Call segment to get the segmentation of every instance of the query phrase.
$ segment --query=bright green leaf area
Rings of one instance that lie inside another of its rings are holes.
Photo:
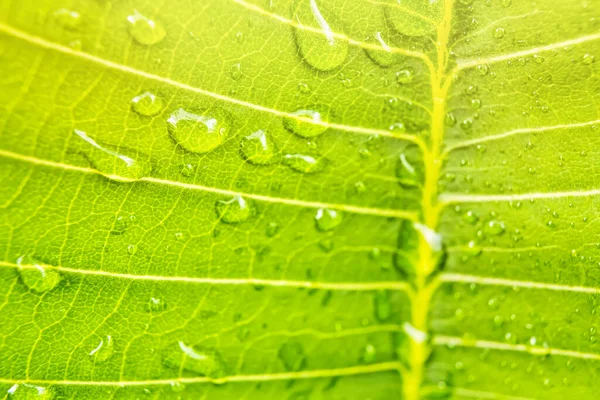
[[[575,0],[122,0],[0,0],[0,396],[10,399],[264,399],[268,400],[511,399],[596,399],[600,390],[600,218],[600,2]]]

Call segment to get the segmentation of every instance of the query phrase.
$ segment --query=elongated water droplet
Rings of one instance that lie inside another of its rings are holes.
[[[376,358],[376,353],[377,355],[376,349],[371,343],[367,343],[363,348],[360,360],[363,364],[368,364],[374,362]]]
[[[245,200],[242,196],[237,195],[228,200],[217,200],[216,205],[217,213],[221,221],[228,223],[239,223],[245,221],[254,213],[254,209],[250,203]]]
[[[415,146],[411,146],[399,156],[396,168],[396,175],[401,186],[407,188],[420,187],[424,179],[423,170],[421,167],[422,161],[422,155]]]
[[[309,155],[295,154],[286,154],[283,158],[283,163],[293,169],[299,172],[306,173],[314,173],[322,171],[325,167],[325,161],[324,159]]]
[[[328,231],[333,229],[337,227],[342,222],[343,218],[341,212],[330,209],[322,208],[317,211],[315,218],[315,222],[317,227],[320,231]]]
[[[62,8],[55,11],[53,15],[57,23],[62,27],[68,29],[75,30],[80,26],[81,22],[81,16],[78,11],[71,10],[64,8]]]
[[[339,67],[346,59],[348,52],[348,41],[337,37],[330,25],[331,21],[326,21],[317,3],[317,0],[298,0],[293,2],[292,7],[293,19],[295,23],[304,27],[312,27],[312,29],[300,28],[295,28],[294,32],[299,51],[304,61],[315,69],[323,71],[328,71]]]
[[[39,293],[41,293],[49,291],[56,287],[61,281],[61,277],[59,272],[50,268],[41,265],[34,261],[31,257],[26,256],[22,256],[17,259],[17,264],[19,268],[19,273],[22,281],[28,288]]]
[[[128,16],[127,19],[130,25],[129,29],[132,36],[138,43],[145,45],[153,45],[163,40],[166,34],[165,30],[161,24],[144,16],[135,9],[133,14]]]
[[[89,159],[90,163],[99,171],[109,178],[116,180],[135,180],[150,174],[152,167],[147,156],[140,154],[136,155],[137,160],[123,153],[128,152],[133,153],[133,150],[124,149],[114,150],[107,145],[101,145],[81,130],[75,129],[73,132],[91,146],[86,148],[85,156]]]
[[[149,92],[144,92],[137,96],[132,99],[132,106],[134,110],[139,114],[145,116],[152,116],[157,114],[161,111],[163,104],[161,98]]]
[[[304,369],[306,362],[306,358],[303,346],[298,342],[294,341],[290,341],[283,344],[280,348],[278,354],[279,358],[283,363],[286,370],[291,371],[299,371]]]
[[[21,384],[15,384],[9,388],[7,392],[10,400],[51,400],[55,398],[54,392],[50,389],[44,387],[31,384],[19,383]]]
[[[189,346],[182,341],[178,341],[176,344],[168,348],[164,355],[163,362],[167,367],[178,369],[182,369],[193,372],[212,378],[220,378],[226,375],[226,366],[219,352],[213,348]]]
[[[254,164],[265,165],[273,163],[278,161],[275,146],[265,131],[259,130],[243,138],[240,143],[241,153],[246,160]]]
[[[101,339],[98,345],[92,350],[91,350],[89,354],[93,362],[97,363],[101,363],[106,361],[113,355],[114,351],[114,341],[111,335],[107,335]]]
[[[317,124],[324,122],[322,113],[314,110],[301,109],[291,113],[292,117],[286,117],[283,121],[285,128],[301,137],[308,138],[319,136],[326,131],[329,127]]]
[[[180,107],[179,109],[172,113],[167,121],[169,130],[171,135],[178,145],[191,152],[198,153],[205,153],[214,149],[223,143],[226,139],[231,129],[231,125],[226,115],[217,111],[206,111],[199,114],[189,112]]]
[[[270,222],[267,226],[266,230],[266,234],[268,237],[272,237],[276,235],[279,231],[280,229],[279,224],[278,224],[275,222]]]
[[[382,290],[375,292],[374,297],[374,303],[375,317],[380,321],[385,321],[389,319],[391,315],[391,305],[389,297],[389,292]]]

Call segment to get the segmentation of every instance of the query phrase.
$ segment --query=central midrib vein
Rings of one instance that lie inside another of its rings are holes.
[[[422,223],[432,230],[436,230],[441,208],[437,205],[438,187],[438,181],[441,168],[442,148],[447,94],[452,81],[447,71],[448,63],[448,41],[451,28],[451,23],[453,0],[446,0],[443,18],[437,29],[436,52],[436,66],[429,64],[431,79],[433,106],[430,139],[429,145],[424,148],[423,160],[425,173],[421,205]],[[418,252],[418,263],[416,267],[415,290],[412,296],[411,309],[411,325],[419,331],[429,333],[428,316],[432,296],[438,285],[438,280],[427,280],[436,265],[436,259],[429,244],[421,234],[419,241]],[[410,340],[408,363],[408,368],[404,373],[404,380],[403,387],[405,400],[420,400],[425,365],[430,349],[430,342],[426,341]]]

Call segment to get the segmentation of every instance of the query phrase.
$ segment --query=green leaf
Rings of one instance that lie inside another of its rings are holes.
[[[592,1],[516,0],[271,0],[139,1],[39,0],[24,2],[0,1],[0,392],[12,399],[96,399],[101,398],[246,399],[595,399],[598,393],[600,288],[597,160],[600,88],[600,3]]]

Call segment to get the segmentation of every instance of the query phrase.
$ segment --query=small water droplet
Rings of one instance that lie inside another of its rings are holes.
[[[51,400],[55,398],[53,391],[44,387],[31,384],[19,383],[21,384],[15,384],[8,389],[7,392],[10,400]]]
[[[314,173],[319,172],[323,170],[325,166],[325,160],[321,158],[317,158],[313,156],[309,155],[295,154],[286,154],[283,158],[283,163],[296,171],[304,173]]]
[[[401,186],[408,188],[419,187],[423,180],[423,174],[418,165],[421,161],[417,159],[419,153],[415,151],[407,151],[399,156],[396,168],[396,175]],[[410,150],[415,150],[414,148]]]
[[[374,35],[367,38],[367,42],[373,43],[380,48],[365,48],[365,50],[370,59],[378,65],[382,67],[388,67],[392,65],[396,60],[396,55],[392,51],[391,47],[387,44],[389,40],[385,40],[381,32],[376,32]]]
[[[477,68],[476,68],[480,75],[483,76],[487,75],[489,73],[489,69],[488,65],[482,64],[480,65],[478,65]]]
[[[414,78],[414,74],[411,68],[406,68],[396,72],[396,81],[401,85],[410,83],[412,82]]]
[[[513,0],[502,0],[502,3],[501,3],[503,7],[509,7],[511,5],[512,1]]]
[[[218,200],[216,203],[216,209],[220,220],[226,223],[239,223],[247,220],[254,213],[254,209],[250,203],[246,201],[241,195],[235,195],[229,200]]]
[[[505,34],[505,29],[501,27],[497,28],[496,28],[493,33],[493,37],[497,39],[503,38]]]
[[[324,123],[322,113],[314,110],[302,109],[292,112],[290,117],[285,117],[283,121],[285,128],[303,138],[309,138],[318,136],[325,132],[329,128],[321,123]]]
[[[127,248],[127,252],[131,255],[134,255],[136,253],[137,249],[137,247],[133,244],[129,244]]]
[[[266,234],[268,237],[272,237],[276,235],[279,231],[280,229],[279,224],[278,224],[275,222],[270,222],[267,226],[266,230]]]
[[[126,20],[130,23],[129,29],[131,36],[139,43],[145,45],[153,45],[163,40],[166,34],[165,30],[161,24],[144,16],[135,9],[133,14],[128,16]]]
[[[589,65],[595,62],[595,58],[593,55],[589,54],[585,54],[582,59],[584,64]]]
[[[449,112],[449,113],[446,114],[445,119],[445,125],[449,127],[451,127],[455,126],[457,121],[455,116],[454,114]]]
[[[148,301],[146,307],[147,312],[158,313],[164,311],[167,307],[167,306],[166,302],[162,299],[154,297],[151,297]]]
[[[375,361],[376,357],[376,353],[377,353],[375,348],[372,344],[368,343],[363,347],[362,354],[361,353],[360,361],[364,364],[369,364]]]
[[[359,181],[354,184],[354,189],[357,194],[361,194],[367,191],[365,184],[361,181]]]
[[[337,227],[342,222],[343,218],[341,212],[330,209],[322,208],[317,211],[315,218],[315,222],[317,227],[320,231],[328,231],[333,229]]]
[[[242,70],[241,65],[240,63],[236,63],[232,65],[230,69],[230,72],[232,79],[237,80],[241,78],[242,76]]]
[[[191,164],[185,164],[181,166],[180,172],[183,176],[188,177],[192,176],[194,172],[194,166]]]
[[[378,291],[374,293],[374,304],[375,316],[378,320],[383,322],[389,319],[392,312],[391,308],[391,304],[388,291]]]
[[[460,125],[463,130],[466,131],[470,131],[472,128],[473,122],[470,118],[466,118],[466,119],[462,121]]]
[[[79,12],[70,9],[62,8],[55,11],[53,15],[58,25],[64,28],[74,30],[78,28],[81,24],[81,16]]]
[[[277,161],[277,155],[274,144],[266,132],[262,130],[259,130],[243,138],[240,143],[241,152],[243,157],[248,161],[254,164],[261,165],[265,165],[273,163]]]
[[[89,354],[93,362],[97,363],[101,363],[109,359],[113,355],[114,351],[114,341],[111,335],[107,335],[101,339],[99,343]]]
[[[134,110],[139,114],[145,116],[152,116],[158,114],[161,110],[163,106],[162,99],[159,97],[149,92],[145,92],[135,97],[132,100],[132,106]]]
[[[17,259],[18,270],[22,281],[28,288],[36,292],[41,293],[49,291],[55,288],[61,282],[61,277],[59,272],[48,267],[40,265],[28,256],[22,256]]]
[[[290,341],[283,344],[280,348],[278,352],[278,358],[282,361],[284,366],[286,370],[296,372],[302,370],[305,366],[306,362],[306,358],[303,346],[299,342],[295,341]]]
[[[486,225],[484,231],[488,234],[496,236],[503,234],[505,231],[505,223],[497,220],[490,220]]]
[[[193,372],[212,378],[220,378],[226,375],[226,366],[219,352],[213,348],[203,347],[194,347],[186,345],[183,341],[179,341],[166,350],[163,359],[163,363],[168,367],[178,369],[182,369]]]
[[[206,153],[214,149],[223,143],[226,139],[231,129],[231,125],[228,118],[224,114],[217,111],[207,111],[200,114],[189,112],[180,107],[179,109],[172,113],[167,121],[169,130],[171,135],[178,145],[191,152],[198,153]]]

